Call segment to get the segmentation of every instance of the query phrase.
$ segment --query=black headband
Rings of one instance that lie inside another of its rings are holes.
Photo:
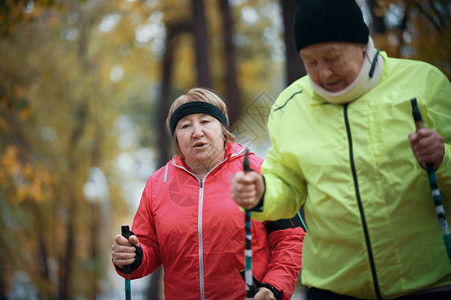
[[[227,120],[223,112],[216,106],[206,102],[198,101],[188,102],[178,107],[174,112],[171,117],[170,122],[170,127],[171,133],[173,136],[177,124],[182,118],[188,115],[196,113],[201,113],[211,115],[219,121],[227,128]]]

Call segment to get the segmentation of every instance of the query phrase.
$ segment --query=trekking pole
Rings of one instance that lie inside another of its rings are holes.
[[[258,291],[258,289],[253,279],[252,270],[252,255],[251,242],[252,238],[251,227],[251,211],[247,209],[245,211],[245,268],[244,277],[246,285],[246,299],[252,299]],[[254,171],[250,167],[248,155],[249,155],[249,151],[247,148],[246,150],[243,162],[243,169],[245,172]]]
[[[125,299],[127,300],[131,300],[131,284],[129,279],[125,279]],[[122,227],[121,225],[121,230],[122,236],[123,236],[128,240],[130,236],[130,230],[128,225],[123,225]],[[126,265],[128,266],[124,266],[123,271],[125,274],[129,274],[131,273],[131,269],[130,265]]]
[[[437,180],[435,174],[434,167],[432,163],[427,163],[426,168],[428,175],[429,182],[436,210],[437,216],[438,217],[442,232],[447,252],[451,264],[451,237],[444,209],[441,198],[440,191],[438,187]],[[418,107],[416,98],[412,98],[411,101],[413,118],[414,118],[416,129],[417,130],[424,128],[424,124]]]

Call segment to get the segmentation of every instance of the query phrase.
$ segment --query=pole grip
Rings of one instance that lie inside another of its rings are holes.
[[[411,98],[412,113],[415,124],[416,130],[418,130],[424,128],[424,125],[422,117],[419,109],[417,103],[417,99],[415,98]]]
[[[122,225],[121,228],[121,232],[122,236],[126,238],[128,240],[130,236],[130,229],[128,225]],[[124,265],[123,272],[126,274],[130,274],[131,272],[131,266],[129,265],[125,266]]]

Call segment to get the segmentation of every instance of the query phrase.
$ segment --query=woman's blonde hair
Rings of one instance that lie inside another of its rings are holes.
[[[222,111],[225,116],[227,120],[227,127],[229,124],[229,119],[227,111],[227,107],[223,100],[212,90],[204,88],[193,88],[189,90],[184,94],[180,96],[174,101],[169,109],[168,115],[166,121],[166,125],[170,132],[171,129],[170,126],[170,121],[173,114],[176,109],[185,103],[199,101],[208,103],[213,105],[217,107]],[[236,138],[223,124],[221,124],[224,137],[226,142],[235,142]],[[184,157],[181,151],[175,134],[173,136],[173,145],[174,153],[179,156]]]

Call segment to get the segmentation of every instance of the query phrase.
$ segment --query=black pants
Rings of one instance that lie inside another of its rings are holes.
[[[337,294],[326,290],[322,290],[314,288],[309,288],[307,295],[307,300],[356,300],[360,298],[356,298]],[[394,299],[401,300],[451,300],[451,291],[442,291],[438,292],[423,294],[409,295],[401,297]]]

